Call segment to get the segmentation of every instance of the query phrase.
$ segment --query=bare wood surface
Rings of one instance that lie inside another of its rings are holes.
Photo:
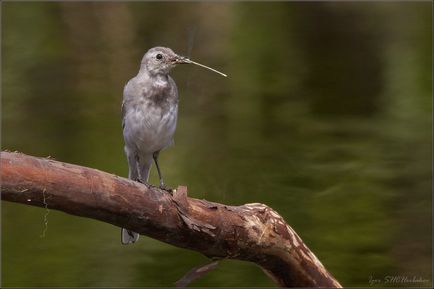
[[[260,266],[268,276],[281,286],[286,287],[342,287],[326,269],[295,232],[278,213],[264,204],[254,203],[237,206],[231,206],[187,197],[187,187],[179,186],[172,195],[155,187],[141,184],[121,177],[94,169],[60,162],[49,159],[33,157],[19,153],[1,152],[1,180],[2,200],[42,207],[59,210],[74,215],[95,219],[135,231],[139,233],[179,247],[197,251],[209,257],[235,259],[253,262]]]

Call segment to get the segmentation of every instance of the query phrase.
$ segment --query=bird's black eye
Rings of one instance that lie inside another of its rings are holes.
[[[162,54],[157,54],[156,57],[158,60],[162,59],[163,58]]]

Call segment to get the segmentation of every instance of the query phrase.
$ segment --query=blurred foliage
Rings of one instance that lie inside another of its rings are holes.
[[[161,154],[161,164],[168,185],[187,184],[191,196],[235,205],[250,202],[264,202],[280,212],[331,272],[345,287],[368,286],[369,278],[382,278],[387,275],[416,276],[429,281],[424,283],[376,284],[382,286],[414,287],[431,285],[431,210],[432,162],[431,2],[372,3],[218,2],[3,2],[2,10],[2,148],[39,156],[52,156],[59,160],[96,168],[127,176],[120,122],[120,108],[123,86],[136,73],[143,53],[150,47],[162,45],[227,73],[229,78],[225,79],[196,67],[183,66],[172,71],[180,92],[180,113],[174,146]],[[4,286],[27,287],[170,286],[186,272],[208,260],[195,252],[187,251],[144,237],[134,246],[120,246],[118,227],[50,210],[47,234],[42,239],[44,209],[2,202],[2,274]],[[192,286],[275,286],[257,266],[237,261],[224,261],[215,271],[195,282]],[[152,172],[151,182],[157,183],[156,174]]]

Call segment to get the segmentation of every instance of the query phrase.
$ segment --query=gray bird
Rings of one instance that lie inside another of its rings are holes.
[[[211,70],[225,76],[225,74],[176,54],[170,48],[160,47],[154,47],[147,51],[142,60],[139,73],[124,86],[122,109],[122,125],[125,144],[124,149],[128,160],[129,172],[129,179],[144,183],[148,182],[151,165],[154,160],[159,176],[160,187],[164,189],[164,182],[158,162],[159,152],[172,144],[177,122],[178,104],[178,92],[176,84],[169,74],[172,68],[179,64],[195,64]],[[138,240],[139,234],[123,228],[121,232],[121,244],[131,244]]]

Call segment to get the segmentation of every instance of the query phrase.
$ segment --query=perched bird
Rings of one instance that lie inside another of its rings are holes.
[[[155,47],[148,50],[142,59],[140,69],[137,75],[129,81],[124,88],[122,108],[122,125],[125,144],[124,148],[128,161],[130,179],[144,183],[148,182],[151,165],[154,160],[159,176],[160,187],[164,189],[164,182],[158,162],[158,158],[160,151],[172,144],[177,122],[178,104],[178,92],[176,84],[169,74],[172,68],[179,64],[194,64],[209,69],[226,77],[226,75],[220,72],[184,57],[176,54],[169,48],[161,47]],[[122,244],[128,244],[136,242],[140,234],[122,228],[121,239]]]

